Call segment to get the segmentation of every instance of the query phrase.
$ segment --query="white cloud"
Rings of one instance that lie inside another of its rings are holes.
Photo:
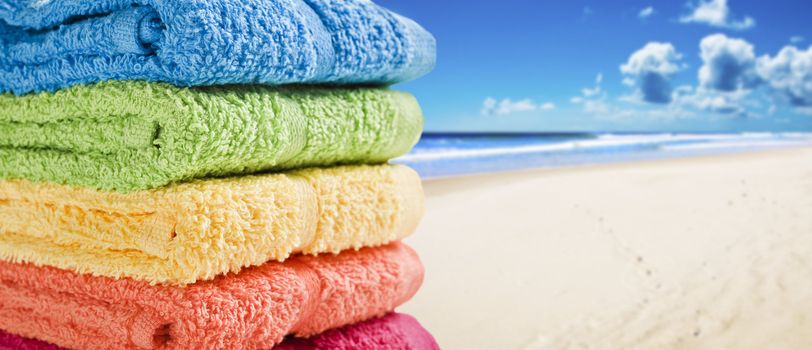
[[[808,113],[812,108],[812,45],[805,51],[792,46],[786,46],[774,56],[766,55],[756,58],[754,46],[745,40],[732,38],[717,33],[704,38],[700,44],[700,54],[703,64],[699,71],[699,87],[681,87],[674,90],[672,105],[680,108],[697,110],[741,117],[767,116],[775,114],[781,103],[790,105],[799,113]]]
[[[629,58],[627,62],[621,66],[621,70],[624,74],[639,75],[648,72],[652,72],[664,75],[673,74],[682,69],[677,61],[681,59],[682,55],[677,52],[672,44],[668,43],[654,42],[649,42],[642,48],[633,53]]]
[[[582,94],[586,97],[590,97],[595,96],[601,93],[602,91],[600,87],[598,85],[597,87],[591,88],[586,88],[582,89]]]
[[[582,93],[584,97],[592,97],[601,94],[602,92],[601,84],[603,80],[603,75],[602,73],[598,73],[595,79],[595,86],[590,88],[586,88],[582,89]]]
[[[775,92],[784,97],[792,105],[796,107],[803,108],[812,107],[812,45],[805,51],[792,46],[786,46],[774,57],[766,55],[759,58],[757,64],[757,71],[762,80]]]
[[[716,27],[740,30],[751,28],[756,24],[755,20],[750,16],[746,16],[740,19],[733,19],[727,4],[727,0],[698,0],[698,3],[689,4],[692,10],[690,14],[681,17],[679,22],[686,23],[700,23]]]
[[[654,8],[651,6],[647,6],[649,7],[644,8],[638,13],[638,17],[642,19],[645,19],[653,15],[655,12]]]
[[[607,95],[603,89],[602,84],[604,77],[602,72],[597,74],[594,80],[594,87],[582,88],[580,96],[571,97],[570,102],[574,104],[578,104],[583,106],[583,112],[591,114],[596,114],[600,115],[609,113],[611,109],[609,105],[605,102]]]
[[[642,48],[633,53],[629,58],[627,62],[620,66],[621,72],[628,77],[624,80],[624,84],[635,86],[644,101],[652,103],[666,104],[670,102],[672,93],[671,78],[684,67],[679,62],[683,56],[679,54],[671,43],[649,42]]]
[[[799,35],[795,35],[790,38],[790,42],[793,44],[798,44],[804,41],[805,39],[805,37]]]
[[[602,72],[597,74],[594,81],[595,83],[593,87],[589,87],[581,89],[581,95],[573,97],[570,100],[571,103],[576,104],[580,104],[585,102],[590,99],[598,97],[603,97],[605,93],[601,86],[604,78],[603,74]]]
[[[481,114],[489,116],[494,115],[508,115],[518,113],[538,111],[549,111],[556,108],[555,104],[550,102],[536,103],[530,99],[524,99],[516,101],[506,98],[498,101],[490,96],[483,101],[483,105],[481,110]]]
[[[627,96],[622,96],[617,99],[620,102],[633,104],[631,106],[614,104],[605,90],[601,89],[601,94],[590,96],[584,96],[584,95],[572,97],[570,101],[574,104],[581,105],[584,113],[589,114],[601,119],[616,121],[633,122],[637,120],[650,120],[654,119],[667,120],[686,118],[696,116],[693,111],[687,110],[674,105],[652,107],[651,105],[644,103],[639,95]],[[599,89],[603,77],[600,73],[596,78],[596,87],[590,89]]]
[[[692,109],[728,115],[733,115],[745,117],[749,115],[745,108],[742,105],[742,101],[748,97],[750,92],[745,90],[740,90],[729,92],[714,90],[701,87],[695,88],[688,86],[683,86],[675,90],[673,98],[674,101],[673,105],[684,109]]]
[[[700,56],[703,62],[699,72],[700,85],[705,88],[728,92],[743,89],[749,89],[758,85],[759,80],[755,73],[755,55],[753,45],[741,39],[730,38],[722,34],[714,34],[703,38],[700,44]]]
[[[609,105],[602,98],[597,100],[586,100],[583,102],[584,106],[584,112],[592,114],[606,114],[610,113],[611,109]]]

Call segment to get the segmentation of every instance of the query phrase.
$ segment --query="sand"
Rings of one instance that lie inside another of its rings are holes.
[[[424,287],[414,300],[399,310],[415,315],[434,334],[445,349],[812,349],[812,149],[792,149],[757,153],[551,170],[540,170],[426,181],[427,214],[416,235],[407,240],[421,254],[427,273]]]

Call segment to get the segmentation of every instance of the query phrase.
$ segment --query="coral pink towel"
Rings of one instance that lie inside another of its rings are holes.
[[[324,331],[384,315],[413,296],[422,282],[423,270],[418,257],[411,248],[399,243],[381,247],[344,252],[338,255],[300,256],[281,263],[274,262],[185,287],[156,286],[143,282],[89,276],[49,267],[0,262],[0,329],[29,338],[40,339],[66,348],[86,349],[268,349],[281,342],[286,334],[307,337]]]
[[[344,350],[439,350],[439,346],[431,335],[412,317],[406,315],[393,313],[383,317],[329,331],[308,339],[296,338],[288,338],[273,350],[315,350],[319,349]],[[0,331],[0,350],[61,350],[62,348],[40,341],[21,337]]]

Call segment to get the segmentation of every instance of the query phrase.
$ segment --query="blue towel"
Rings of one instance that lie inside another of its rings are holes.
[[[380,7],[367,0],[0,0],[0,92],[24,93],[55,90],[74,85],[110,80],[138,80],[161,81],[183,86],[226,84],[259,84],[276,85],[296,83],[315,84],[389,84],[415,78],[432,70],[435,60],[435,40],[430,34],[414,22]]]

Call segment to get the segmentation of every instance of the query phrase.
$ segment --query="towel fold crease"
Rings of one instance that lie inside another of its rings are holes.
[[[383,316],[412,297],[422,283],[423,271],[419,259],[412,249],[398,242],[387,246],[344,252],[338,255],[313,257],[299,256],[284,263],[270,263],[186,287],[156,286],[128,279],[116,280],[110,278],[89,276],[49,267],[0,262],[0,329],[25,337],[37,339],[68,348],[85,349],[181,349],[204,348],[241,349],[267,349],[281,342],[286,334],[302,337],[310,337],[328,330]]]
[[[396,313],[391,313],[383,317],[370,320],[336,329],[330,330],[310,338],[301,338],[291,337],[287,338],[280,344],[273,348],[273,350],[416,350],[439,350],[439,347],[431,334],[427,331],[412,316]],[[38,340],[25,338],[4,332],[0,329],[0,350],[64,350],[63,348]]]
[[[389,84],[415,78],[426,73],[434,66],[435,42],[433,37],[416,23],[365,0],[98,0],[94,1],[0,0],[0,92],[24,93],[46,91],[108,80],[142,80],[166,82],[181,86],[194,86],[228,84],[266,84],[271,85],[313,83]]]
[[[130,81],[101,83],[89,86],[80,86],[56,92],[22,96],[0,95],[0,177],[50,182],[122,192],[160,187],[172,183],[204,177],[238,175],[311,166],[364,163],[381,163],[405,153],[418,141],[422,128],[422,112],[412,95],[389,90],[369,88],[349,89],[238,87],[177,88],[166,84]]]
[[[0,181],[0,259],[43,264],[99,276],[128,277],[149,282],[183,285],[273,260],[281,261],[296,253],[337,253],[343,250],[382,245],[405,237],[414,231],[423,213],[423,194],[419,175],[405,166],[382,165],[310,169],[280,174],[198,181],[157,190],[145,190],[125,194],[26,181]]]

